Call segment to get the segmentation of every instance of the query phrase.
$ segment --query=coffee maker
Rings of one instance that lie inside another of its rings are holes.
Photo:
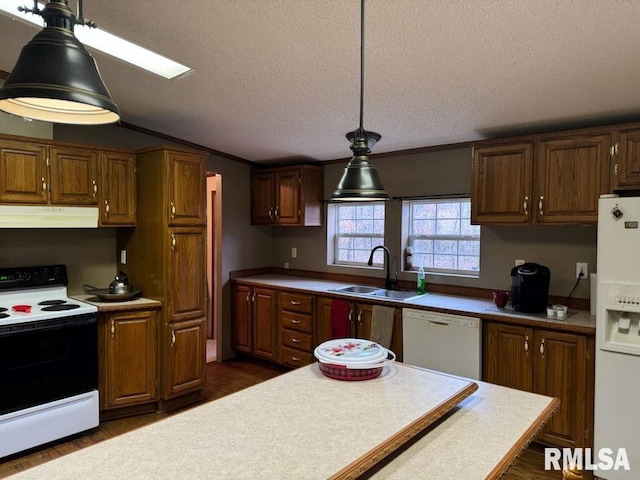
[[[514,310],[523,313],[538,313],[545,312],[548,301],[548,294],[550,279],[550,271],[548,267],[534,263],[525,263],[511,269],[511,297]]]

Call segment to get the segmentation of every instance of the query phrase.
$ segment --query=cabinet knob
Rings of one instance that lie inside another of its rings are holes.
[[[301,302],[299,301],[295,301],[291,300],[290,303],[293,305],[301,305]]]
[[[349,312],[348,319],[351,325],[352,323],[353,325],[353,309],[350,309]]]
[[[528,340],[528,336],[525,336],[525,341],[524,346],[525,352],[528,352],[529,347]]]
[[[291,323],[297,325],[301,323],[301,321],[296,319],[291,319]]]
[[[544,353],[545,339],[543,338],[540,345],[539,349],[541,354],[543,355]]]
[[[528,215],[528,203],[529,197],[527,196],[525,196],[523,206],[525,216],[526,215]]]
[[[246,298],[247,304],[250,300],[250,292],[248,292]]]
[[[359,311],[357,320],[359,324],[362,324],[362,311]]]
[[[95,180],[92,181],[93,191],[93,197],[96,197],[98,189],[97,184]]]
[[[269,214],[270,219],[273,220],[273,207],[270,207],[269,210],[268,214]]]
[[[293,356],[292,355],[291,360],[297,362],[301,360],[301,359],[302,358]]]
[[[175,234],[171,234],[171,250],[174,251],[175,251],[176,247],[176,241]]]
[[[279,214],[278,211],[278,207],[275,207],[274,216],[275,214],[276,219],[277,219]]]
[[[105,200],[104,202],[105,206],[105,215],[108,216],[109,216],[110,212],[110,207],[108,201],[109,200]]]
[[[42,177],[41,179],[42,185],[42,194],[45,194],[47,189],[47,184],[45,178],[46,177]]]
[[[113,319],[111,322],[111,329],[110,327],[111,334],[111,338],[114,338],[115,334],[115,323]]]
[[[544,196],[540,196],[539,201],[539,211],[540,215],[543,215],[543,202]]]
[[[170,202],[171,218],[174,219],[175,217],[176,211],[174,202],[172,201]]]
[[[300,343],[301,339],[296,337],[290,337],[290,340],[294,343]]]
[[[176,339],[175,331],[173,329],[171,332],[171,347],[173,347],[175,345]]]

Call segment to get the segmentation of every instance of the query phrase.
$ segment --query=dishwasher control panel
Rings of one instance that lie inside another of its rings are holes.
[[[463,327],[480,328],[481,322],[478,318],[455,315],[419,310],[415,309],[403,308],[403,317],[409,317],[438,324],[454,325]]]

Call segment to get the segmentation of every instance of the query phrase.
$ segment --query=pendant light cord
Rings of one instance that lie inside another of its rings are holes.
[[[360,70],[361,68],[360,77],[360,119],[359,130],[362,135],[364,131],[363,125],[363,121],[364,85],[364,56],[365,52],[364,47],[365,37],[364,33],[365,23],[365,0],[361,0],[361,59]]]

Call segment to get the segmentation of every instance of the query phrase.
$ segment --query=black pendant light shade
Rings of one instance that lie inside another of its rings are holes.
[[[350,202],[353,201],[373,201],[388,200],[389,197],[380,180],[378,174],[376,167],[370,161],[368,157],[370,142],[376,143],[381,137],[378,133],[361,130],[357,130],[347,134],[347,138],[353,142],[351,148],[354,152],[354,156],[349,162],[337,187],[332,196],[332,201]]]
[[[93,58],[75,36],[74,29],[76,24],[83,23],[82,19],[78,20],[68,6],[67,0],[51,0],[43,9],[34,12],[42,16],[46,26],[23,48],[16,64],[0,91],[0,110],[23,117],[57,123],[78,124],[104,124],[117,122],[120,118],[120,113],[103,82]]]
[[[360,111],[360,124],[358,129],[345,135],[352,144],[351,148],[354,154],[348,164],[338,185],[331,198],[335,202],[372,201],[388,200],[389,196],[382,185],[376,168],[369,160],[368,155],[371,149],[381,138],[380,134],[364,130],[363,125],[364,67],[364,12],[365,0],[361,0],[361,58]]]

